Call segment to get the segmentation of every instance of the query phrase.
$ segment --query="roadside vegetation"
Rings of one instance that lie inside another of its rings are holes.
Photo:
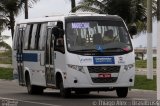
[[[136,66],[136,68],[147,68],[147,60],[142,60],[138,59],[140,60],[136,60],[135,64]],[[153,68],[156,68],[156,57],[154,57],[153,60]]]
[[[6,50],[8,51],[2,52],[0,54],[0,64],[12,64],[12,51],[10,50]]]
[[[134,89],[141,89],[148,90],[152,90],[156,91],[156,76],[154,76],[153,80],[148,79],[147,80],[146,75],[136,75],[135,80],[135,84],[133,88]]]
[[[13,78],[13,69],[11,68],[1,68],[0,66],[0,79],[12,80]]]

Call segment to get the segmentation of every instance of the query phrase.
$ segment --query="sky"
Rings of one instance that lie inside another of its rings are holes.
[[[70,0],[40,0],[40,1],[35,4],[34,4],[32,8],[29,8],[29,18],[35,18],[48,16],[58,14],[66,14],[70,12],[71,8]],[[146,41],[147,41],[146,37],[147,35],[143,33],[143,34],[140,35],[140,36],[133,39],[133,43],[134,47],[146,47],[147,43]],[[153,23],[153,47],[157,46],[156,45],[157,33],[156,35],[157,29],[157,23],[155,20]],[[19,20],[24,19],[24,13],[23,11],[16,17],[16,21]],[[10,31],[6,30],[1,34],[6,35],[11,35]],[[12,40],[11,38],[6,41],[9,45],[12,45]],[[80,1],[81,0],[76,0],[76,6]]]
[[[136,37],[133,39],[133,43],[134,47],[147,47],[147,33],[142,33],[138,36],[140,37]],[[152,47],[156,47],[157,43],[157,21],[155,20],[153,20],[152,29]]]
[[[71,8],[70,0],[40,0],[40,1],[33,5],[32,8],[29,8],[29,18],[35,18],[48,16],[56,14],[66,14],[70,12]],[[16,21],[19,20],[24,19],[24,13],[22,10],[21,13],[16,17]],[[6,35],[12,36],[11,35],[10,31],[6,30],[1,34]],[[5,41],[10,45],[12,45],[12,38],[11,38],[7,40]],[[81,0],[76,0],[76,4],[79,4],[77,3]]]

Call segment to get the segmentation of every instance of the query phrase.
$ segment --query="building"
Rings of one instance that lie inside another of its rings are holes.
[[[136,47],[135,49],[134,47],[135,53],[135,57],[143,60],[147,59],[147,48],[145,47]],[[153,56],[151,57],[156,57],[157,53],[157,50],[154,46],[153,51]]]

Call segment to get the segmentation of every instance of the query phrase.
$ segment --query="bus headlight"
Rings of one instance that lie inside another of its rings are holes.
[[[134,67],[134,64],[128,64],[130,65],[125,65],[124,68],[125,72],[126,71]]]
[[[84,73],[85,73],[84,68],[83,70],[83,66],[72,65],[68,64],[68,67],[81,72]]]

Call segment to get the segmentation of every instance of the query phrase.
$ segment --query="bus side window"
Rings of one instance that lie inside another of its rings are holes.
[[[14,38],[14,43],[13,44],[14,48],[13,46],[14,50],[17,50],[17,41],[19,40],[17,40],[19,32],[18,29],[19,31],[19,24],[18,26],[17,24],[15,33]]]
[[[56,26],[52,29],[52,33],[54,37],[51,39],[55,38],[54,41],[54,50],[56,51],[60,51],[58,52],[64,53],[65,52],[64,45],[64,39],[63,35],[64,37],[63,23],[64,22],[58,21]]]
[[[33,26],[31,38],[30,48],[31,50],[35,49],[35,40],[37,28],[37,26],[39,25],[35,24]]]
[[[32,35],[33,25],[32,23],[31,25],[29,33],[28,44],[28,49],[30,49],[31,39]]]
[[[29,38],[31,27],[31,25],[27,25],[26,29],[25,29],[24,42],[23,47],[26,51],[28,49],[28,45],[29,41],[28,43],[29,39]]]
[[[41,24],[40,36],[39,40],[39,44],[37,45],[39,45],[38,49],[40,50],[44,50],[45,48],[46,37],[47,31],[47,23],[42,23],[44,24]]]
[[[38,50],[39,39],[40,37],[41,24],[38,24],[36,33],[35,40],[35,49]]]

